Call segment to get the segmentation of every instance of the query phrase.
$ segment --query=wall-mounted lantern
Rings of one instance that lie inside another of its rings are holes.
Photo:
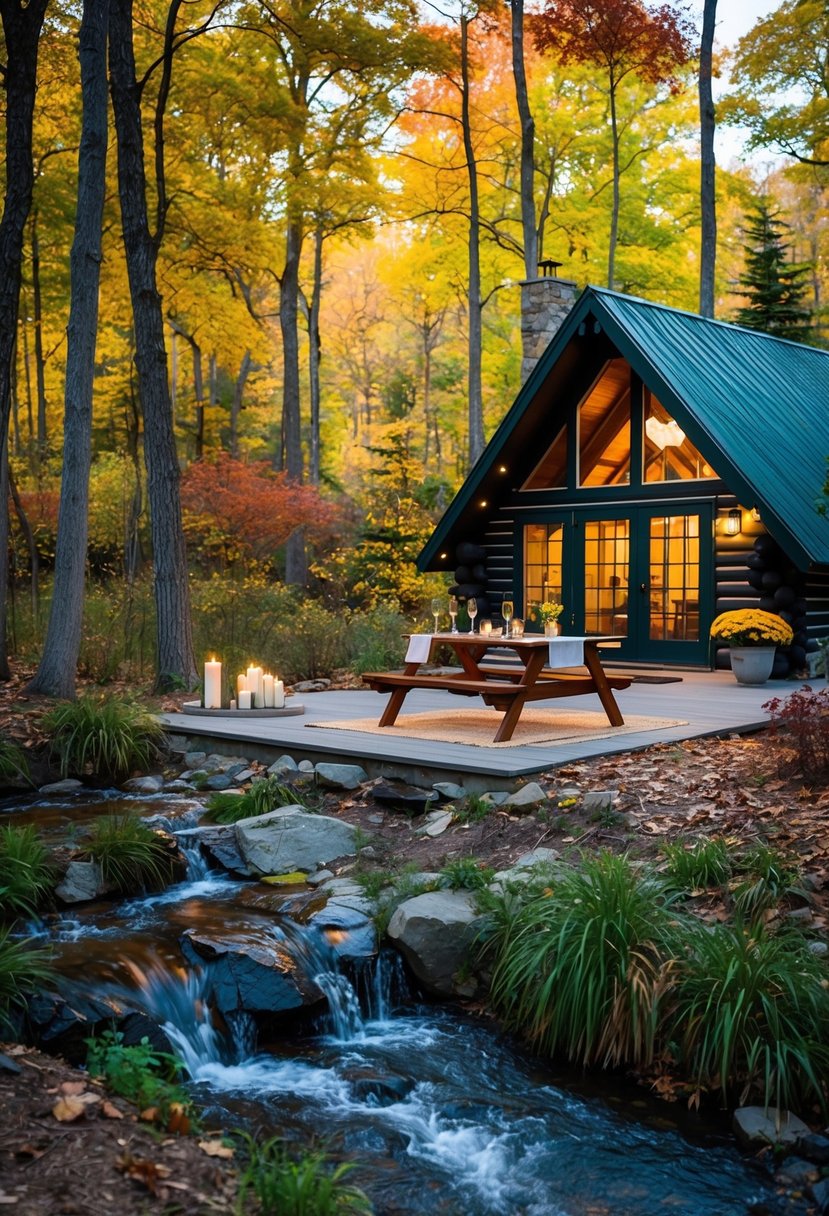
[[[735,536],[741,532],[742,525],[741,510],[735,507],[729,510],[724,523],[724,531],[726,535]]]

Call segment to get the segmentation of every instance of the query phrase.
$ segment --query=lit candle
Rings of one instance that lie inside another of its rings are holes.
[[[236,711],[237,707],[237,702],[235,699],[231,699],[230,702],[230,710],[232,711]]]
[[[254,690],[254,700],[256,707],[260,708],[264,706],[263,673],[263,669],[260,665],[255,668],[256,674],[256,682]]]
[[[252,707],[252,694],[248,689],[241,691],[238,695],[238,706],[240,710],[250,710]]]
[[[263,703],[266,708],[274,706],[274,694],[275,688],[273,675],[266,673],[263,676]]]
[[[275,679],[274,684],[274,697],[273,704],[275,708],[284,708],[285,703],[284,686],[283,681],[279,679]]]
[[[479,624],[479,633],[486,636],[490,635],[492,632],[492,622],[488,619],[482,619]]]
[[[221,708],[222,701],[221,696],[222,674],[222,662],[212,659],[204,664],[204,707],[208,709],[216,709]]]
[[[248,689],[246,675],[242,673],[237,676],[236,687],[237,695]]]

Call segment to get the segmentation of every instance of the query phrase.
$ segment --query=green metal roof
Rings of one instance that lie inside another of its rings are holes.
[[[743,505],[758,505],[767,528],[798,564],[829,564],[829,519],[819,515],[814,506],[825,481],[829,451],[829,352],[595,287],[587,287],[540,360],[419,558],[420,568],[434,568],[434,557],[462,525],[476,491],[491,484],[491,470],[508,447],[511,433],[583,323],[591,317],[673,415]]]

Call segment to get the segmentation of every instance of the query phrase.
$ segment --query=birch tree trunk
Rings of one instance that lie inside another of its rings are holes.
[[[158,245],[164,214],[163,176],[157,180],[159,227],[154,239],[149,226],[140,93],[135,72],[131,0],[111,0],[109,53],[110,82],[118,150],[118,182],[122,225],[135,332],[135,360],[144,425],[144,451],[153,548],[154,592],[157,623],[156,685],[159,690],[177,687],[193,688],[197,681],[193,644],[187,566],[180,502],[180,475],[174,435],[163,315],[156,277]],[[161,156],[157,111],[156,134],[156,164]],[[174,0],[168,21],[168,30],[178,1]]]
[[[55,561],[54,589],[43,654],[37,671],[29,686],[30,691],[66,699],[74,698],[77,661],[81,645],[88,530],[88,510],[94,368],[97,330],[103,210],[106,184],[107,121],[108,117],[106,55],[109,0],[84,0],[79,42],[83,113],[78,165],[78,188],[74,238],[70,258],[70,296],[64,400],[64,428],[63,459]]]

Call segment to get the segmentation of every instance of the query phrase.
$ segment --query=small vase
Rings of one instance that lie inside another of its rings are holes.
[[[731,666],[737,682],[747,685],[764,685],[771,674],[773,668],[776,646],[764,646],[730,647]]]
[[[560,623],[557,621],[548,621],[544,623],[544,635],[547,637],[556,637],[560,635],[561,631]]]

